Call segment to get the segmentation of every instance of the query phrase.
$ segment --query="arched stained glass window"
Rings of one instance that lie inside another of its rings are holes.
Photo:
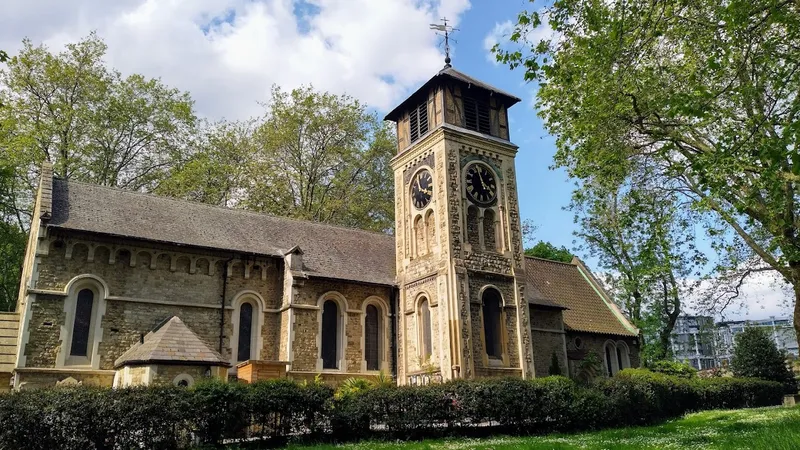
[[[490,288],[485,290],[483,294],[483,310],[484,332],[486,347],[486,352],[489,357],[498,359],[502,357],[501,320],[501,298],[498,291]]]
[[[323,361],[323,369],[338,369],[339,324],[339,317],[338,305],[333,300],[326,300],[323,305],[322,321],[321,340],[321,358]]]
[[[237,361],[246,361],[252,358],[252,347],[253,337],[252,333],[253,329],[253,305],[250,303],[244,303],[240,305],[239,318],[239,326],[237,352]]]
[[[373,305],[367,305],[364,329],[365,335],[365,357],[367,370],[380,370],[380,355],[381,329],[380,324],[381,322],[378,308]]]
[[[88,356],[88,347],[91,328],[91,322],[94,303],[94,292],[89,289],[84,289],[78,292],[76,304],[75,317],[73,325],[72,338],[70,349],[70,356]]]

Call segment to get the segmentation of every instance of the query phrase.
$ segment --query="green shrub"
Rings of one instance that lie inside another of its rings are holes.
[[[689,364],[681,362],[664,360],[654,362],[648,367],[651,371],[673,376],[690,379],[697,377],[697,370]]]
[[[754,407],[780,404],[784,386],[772,381],[734,378],[686,379],[640,369],[625,369],[616,376],[585,385],[557,375],[533,380],[510,379],[464,380],[418,387],[380,385],[368,387],[355,381],[335,395],[332,388],[319,382],[299,383],[286,379],[249,384],[202,382],[189,389],[166,386],[113,389],[84,387],[40,389],[0,395],[0,448],[39,449],[111,449],[146,448],[160,449],[188,447],[195,438],[207,445],[220,446],[225,441],[244,439],[270,439],[272,444],[308,435],[313,439],[355,440],[367,438],[410,439],[442,435],[461,436],[479,433],[537,434],[578,431],[656,422],[701,409]]]
[[[201,442],[205,444],[218,445],[222,444],[223,439],[240,438],[244,437],[247,426],[249,424],[248,385],[236,382],[226,383],[216,380],[204,380],[194,385],[191,389],[193,393],[193,407],[195,431]]]
[[[702,409],[731,409],[756,407],[776,405],[781,403],[785,387],[781,383],[750,378],[707,378],[694,381],[702,395],[700,402]]]
[[[5,424],[0,430],[0,448],[40,449],[133,448],[168,449],[186,445],[189,441],[191,401],[186,390],[170,386],[156,386],[147,388],[134,388],[117,390],[89,387],[64,387],[24,391],[0,396],[0,419]]]
[[[786,364],[786,357],[778,350],[774,341],[765,330],[755,327],[746,327],[742,332],[736,335],[734,353],[731,363],[731,369],[736,377],[750,377],[779,382],[784,385],[786,393],[797,393],[797,383],[793,373]]]

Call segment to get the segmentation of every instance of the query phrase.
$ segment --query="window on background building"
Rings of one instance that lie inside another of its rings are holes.
[[[373,305],[368,305],[366,309],[365,325],[365,357],[367,370],[375,371],[380,369],[381,339],[381,319],[378,308]]]
[[[326,300],[323,305],[322,321],[321,340],[321,358],[323,361],[323,369],[338,369],[339,324],[339,315],[338,306],[334,300]]]

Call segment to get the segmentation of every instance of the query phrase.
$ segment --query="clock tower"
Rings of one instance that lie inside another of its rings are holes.
[[[399,384],[423,384],[432,381],[493,376],[532,377],[534,372],[528,303],[525,299],[525,277],[514,159],[518,148],[510,142],[507,110],[520,99],[459,72],[449,64],[385,117],[397,124],[398,153],[392,161],[395,182],[396,252],[397,281],[400,289],[397,313],[398,379]]]

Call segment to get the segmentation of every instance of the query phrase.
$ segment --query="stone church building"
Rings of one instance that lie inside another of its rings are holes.
[[[510,141],[507,110],[520,99],[459,72],[448,65],[385,117],[397,124],[398,151],[393,161],[396,223],[394,236],[201,204],[54,178],[50,167],[43,166],[16,313],[0,316],[1,367],[15,389],[70,383],[124,386],[160,382],[189,385],[204,377],[240,378],[246,381],[286,376],[301,380],[321,374],[327,382],[391,373],[400,385],[492,376],[547,377],[555,360],[561,373],[578,376],[588,355],[596,355],[596,376],[639,365],[639,331],[627,320],[585,265],[577,258],[566,264],[523,256],[515,163],[516,146]]]

